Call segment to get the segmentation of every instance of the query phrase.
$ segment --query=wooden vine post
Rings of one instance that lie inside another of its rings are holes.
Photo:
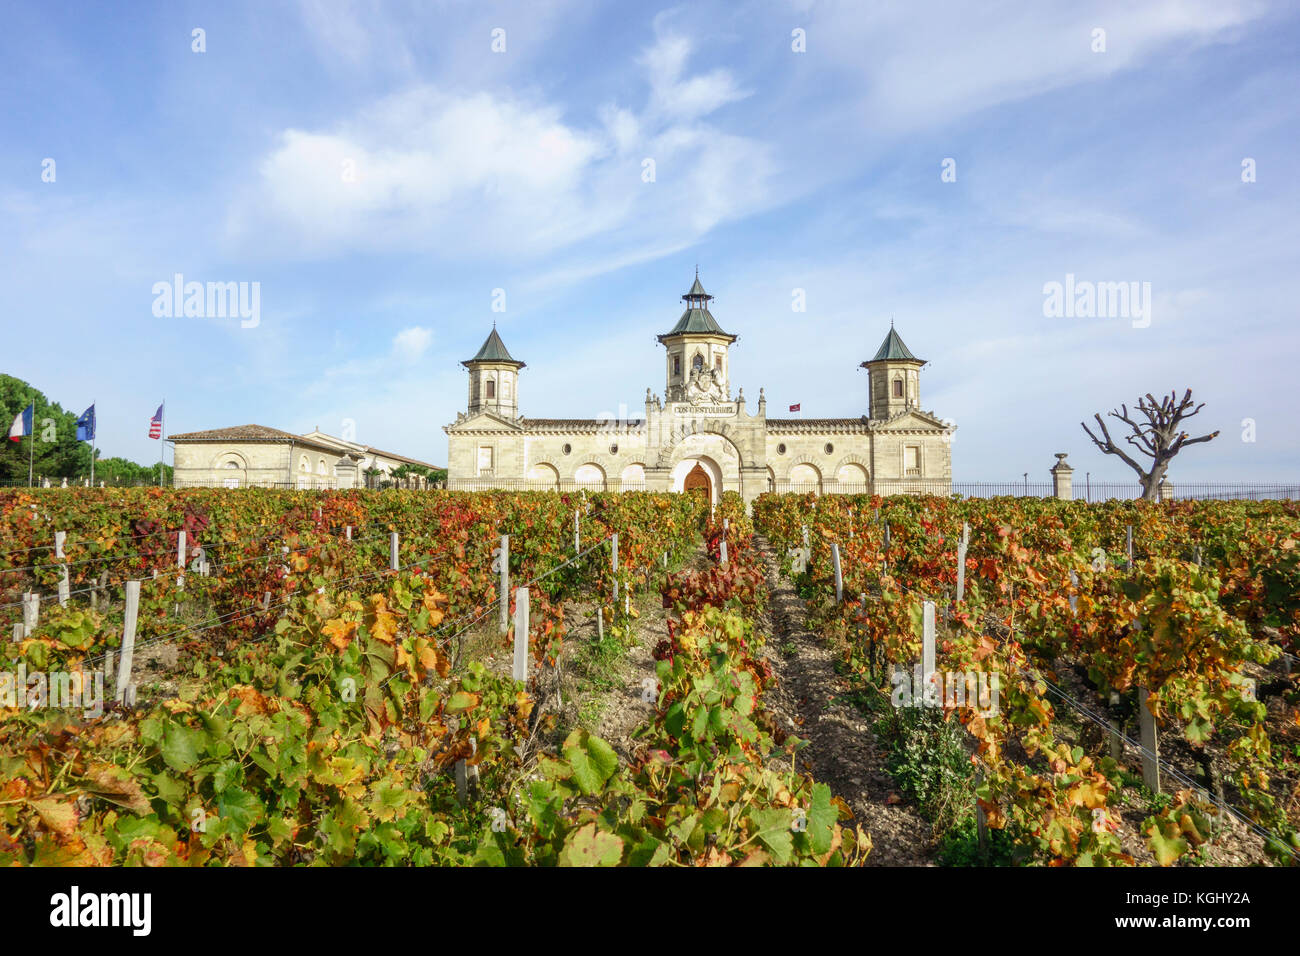
[[[1149,695],[1145,688],[1139,688],[1137,695],[1142,765],[1144,783],[1155,793],[1159,793],[1161,788],[1159,766],[1158,735],[1155,719],[1147,705]]]
[[[529,665],[528,654],[529,632],[529,587],[519,587],[515,593],[515,614],[514,619],[515,627],[512,677],[516,680],[527,682]]]
[[[833,567],[835,592],[835,602],[838,604],[843,602],[843,587],[841,563],[841,558],[838,543],[832,543],[831,547],[831,551]]]
[[[28,592],[23,595],[22,612],[22,635],[23,639],[30,637],[37,627],[39,619],[40,595],[35,592]]]
[[[611,564],[613,576],[612,596],[616,606],[619,593],[618,581],[619,559],[619,537],[617,533],[611,535],[612,544],[611,555]]]
[[[64,562],[61,568],[61,574],[58,586],[58,602],[61,607],[66,607],[70,594],[69,572],[66,564],[64,548],[66,537],[66,531],[55,531],[55,558]]]
[[[129,706],[134,706],[135,698],[135,689],[131,679],[134,644],[137,624],[141,584],[139,580],[125,582],[125,606],[123,632],[115,691],[115,702]]]
[[[966,557],[969,540],[969,524],[963,521],[962,532],[958,543],[957,556],[957,568],[956,601],[961,603],[964,599],[966,564]]]
[[[509,628],[509,588],[510,584],[509,571],[509,535],[501,535],[500,545],[496,552],[495,559],[496,569],[499,573],[499,631],[503,634],[507,633]]]
[[[923,604],[922,681],[923,701],[930,685],[935,683],[937,668],[936,639],[936,607],[934,602],[926,600]]]

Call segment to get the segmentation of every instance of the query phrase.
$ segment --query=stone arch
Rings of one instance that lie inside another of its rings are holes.
[[[225,450],[217,454],[212,460],[210,467],[214,469],[224,469],[229,468],[231,463],[234,462],[236,467],[242,470],[247,470],[248,464],[246,457],[240,452],[232,450]]]
[[[620,471],[620,485],[627,485],[644,486],[646,480],[645,463],[637,461],[629,463]]]
[[[576,462],[573,467],[574,471],[585,465],[593,465],[597,467],[607,476],[618,471],[617,463],[613,462],[607,455],[590,452],[575,452]]]
[[[216,483],[229,488],[246,486],[247,480],[248,461],[244,455],[234,450],[227,450],[219,453],[213,458],[210,465]]]
[[[530,466],[527,475],[528,481],[544,484],[550,489],[558,489],[560,478],[559,469],[553,464],[548,461],[539,461]]]
[[[822,476],[822,470],[815,456],[807,454],[803,454],[795,456],[791,459],[786,467],[786,478],[788,479],[796,467],[802,465],[809,466],[817,475],[819,481]]]
[[[719,501],[724,488],[725,477],[721,465],[711,457],[706,455],[685,455],[676,462],[670,476],[670,489],[675,492],[683,492],[688,475],[698,467],[708,475],[711,505],[716,505]]]
[[[695,436],[717,436],[729,443],[738,462],[742,460],[741,449],[743,439],[738,429],[726,422],[703,418],[694,418],[674,425],[661,447],[656,467],[665,468],[671,467],[680,455],[679,446]]]
[[[593,459],[588,459],[575,467],[573,475],[573,480],[576,485],[590,486],[598,484],[601,491],[607,487],[608,471],[602,464]]]
[[[863,485],[865,491],[869,488],[871,477],[870,463],[862,456],[855,454],[846,454],[838,461],[830,472],[836,482],[854,486]]]
[[[788,466],[786,475],[792,489],[796,491],[814,490],[818,492],[822,490],[823,475],[821,470],[811,456],[801,455],[792,460]]]

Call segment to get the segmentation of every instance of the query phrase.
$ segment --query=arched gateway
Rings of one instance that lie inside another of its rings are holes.
[[[685,477],[683,483],[683,490],[688,493],[701,493],[707,501],[713,502],[712,484],[708,474],[698,462]]]

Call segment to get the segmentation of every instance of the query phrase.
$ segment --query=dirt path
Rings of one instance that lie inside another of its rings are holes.
[[[618,686],[605,697],[596,734],[610,744],[625,762],[631,760],[638,743],[631,738],[631,733],[651,718],[653,705],[643,700],[643,695],[656,679],[656,663],[652,656],[655,645],[668,637],[665,615],[661,607],[647,608],[643,606],[635,628],[635,642],[628,648],[620,671]],[[657,593],[650,596],[656,606],[662,603]],[[641,683],[647,680],[653,682],[648,685]]]
[[[836,654],[805,627],[806,607],[789,582],[780,576],[779,566],[770,543],[756,535],[766,566],[771,600],[764,626],[769,636],[765,652],[779,682],[764,695],[764,703],[782,725],[810,743],[798,756],[817,781],[825,783],[852,808],[857,823],[870,833],[874,846],[866,865],[885,866],[931,866],[931,827],[914,808],[903,803],[887,804],[886,800],[896,796],[897,788],[885,768],[885,756],[867,720],[852,705],[834,698],[848,690],[847,682],[835,670]]]

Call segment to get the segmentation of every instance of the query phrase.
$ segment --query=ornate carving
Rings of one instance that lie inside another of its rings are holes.
[[[693,404],[702,404],[708,402],[717,402],[726,401],[728,397],[724,385],[721,374],[718,370],[700,367],[692,371],[686,390],[687,400]]]

